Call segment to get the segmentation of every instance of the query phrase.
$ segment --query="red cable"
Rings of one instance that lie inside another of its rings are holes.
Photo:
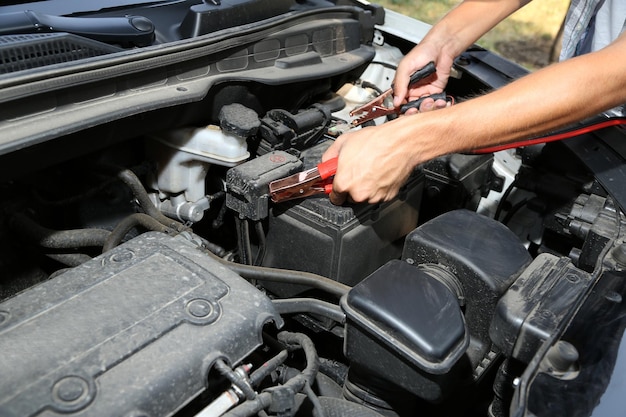
[[[556,134],[528,140],[482,148],[474,150],[470,153],[479,154],[492,153],[504,150],[550,142],[569,138],[591,132],[608,127],[613,126],[626,124],[626,118],[614,118],[605,121],[590,125],[574,130]]]

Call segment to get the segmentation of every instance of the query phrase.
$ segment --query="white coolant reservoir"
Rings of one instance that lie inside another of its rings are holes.
[[[147,145],[148,152],[157,168],[151,187],[159,192],[153,195],[153,201],[165,214],[181,220],[198,221],[202,218],[203,211],[208,209],[205,180],[210,165],[217,165],[232,167],[247,160],[250,155],[247,148],[247,138],[256,133],[260,123],[259,117],[254,111],[239,104],[232,104],[223,107],[219,115],[220,126],[211,125],[199,128],[179,128],[152,136]]]
[[[245,137],[238,136],[228,132],[224,132],[220,127],[214,125],[210,125],[203,128],[182,128],[168,132],[162,136],[153,137],[154,139],[176,151],[182,161],[194,161],[216,164],[230,167],[238,164],[248,159],[249,154]]]

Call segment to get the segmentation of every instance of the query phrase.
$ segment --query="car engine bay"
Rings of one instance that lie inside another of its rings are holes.
[[[604,406],[621,402],[619,381],[610,376],[624,367],[623,338],[626,254],[623,128],[613,127],[555,142],[497,152],[447,155],[419,166],[394,200],[385,203],[333,205],[324,194],[277,203],[270,200],[269,183],[316,166],[332,141],[351,128],[349,111],[390,87],[398,61],[423,37],[428,25],[362,1],[122,1],[86,2],[65,11],[58,0],[0,7],[0,13],[21,23],[24,14],[75,32],[18,30],[0,33],[0,188],[0,375],[0,416],[400,416],[480,416],[603,415]],[[462,102],[524,75],[526,70],[476,45],[457,59],[447,93]],[[84,29],[89,18],[104,28],[95,36]]]

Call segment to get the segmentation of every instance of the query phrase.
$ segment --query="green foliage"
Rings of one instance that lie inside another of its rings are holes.
[[[532,70],[549,64],[553,58],[550,54],[555,45],[557,34],[570,0],[542,0],[536,2],[532,2],[505,20],[478,41],[478,44],[486,48],[518,63]],[[430,24],[434,24],[439,20],[451,9],[460,3],[460,0],[380,0],[376,2],[385,7],[415,18]]]

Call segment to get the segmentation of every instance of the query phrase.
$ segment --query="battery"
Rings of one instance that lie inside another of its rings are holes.
[[[377,204],[363,204],[334,206],[324,194],[273,206],[269,219],[266,251],[263,262],[263,266],[304,271],[318,274],[349,285],[355,285],[388,260],[400,258],[405,236],[417,227],[420,203],[425,181],[423,173],[417,169],[400,191],[396,198],[388,202]],[[303,288],[288,284],[264,283],[267,288],[281,296],[291,296],[297,294]]]

